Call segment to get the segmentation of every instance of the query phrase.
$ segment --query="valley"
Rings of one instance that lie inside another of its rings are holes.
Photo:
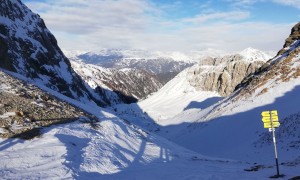
[[[140,49],[103,49],[96,51],[61,51],[56,39],[47,27],[41,16],[33,12],[20,0],[2,0],[0,4],[0,158],[0,176],[4,179],[146,179],[179,179],[268,179],[275,174],[275,165],[272,136],[261,120],[261,111],[278,110],[280,126],[275,130],[280,164],[280,171],[284,179],[298,179],[300,175],[300,110],[298,104],[300,100],[300,23],[294,24],[290,34],[277,54],[266,52],[253,48],[247,48],[241,51],[227,52],[210,48],[196,51],[159,51]]]

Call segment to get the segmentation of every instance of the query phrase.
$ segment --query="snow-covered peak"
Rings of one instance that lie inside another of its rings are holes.
[[[250,61],[266,61],[272,58],[273,57],[269,54],[257,49],[251,48],[253,47],[249,47],[245,49],[238,53],[241,55],[246,58],[245,59],[245,60]]]

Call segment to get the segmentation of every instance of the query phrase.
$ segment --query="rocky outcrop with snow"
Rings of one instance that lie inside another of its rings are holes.
[[[260,51],[251,48],[247,48],[240,53],[234,55],[230,55],[218,58],[213,58],[209,57],[203,60],[198,64],[192,68],[191,68],[188,76],[190,84],[199,90],[208,91],[214,91],[218,92],[221,96],[227,96],[231,94],[235,89],[235,88],[245,77],[254,72],[259,68],[268,60],[272,57]]]
[[[254,74],[248,77],[238,86],[240,88],[239,95],[236,97],[241,97],[250,96],[254,93],[260,90],[258,95],[263,94],[270,90],[274,86],[265,86],[270,80],[275,80],[274,84],[279,84],[283,82],[288,82],[298,78],[300,75],[299,57],[300,51],[300,38],[299,34],[300,30],[300,22],[293,27],[290,35],[287,39],[282,49],[278,52],[277,56],[271,59]],[[262,87],[266,87],[262,89]]]
[[[135,102],[136,100],[141,99],[154,92],[155,92],[162,87],[162,84],[157,80],[155,76],[145,71],[134,69],[126,68],[128,69],[122,69],[106,68],[95,65],[90,64],[86,64],[81,61],[73,59],[71,62],[72,66],[77,73],[93,88],[102,87],[102,89],[106,89],[105,93],[107,97],[110,97],[111,101],[115,101],[117,103],[118,99],[120,99],[124,102],[129,103]]]
[[[37,84],[46,86],[67,96],[84,102],[94,101],[99,105],[104,106],[111,103],[109,101],[97,94],[74,72],[68,59],[64,55],[58,46],[55,38],[46,27],[45,23],[40,17],[40,16],[34,13],[19,0],[4,0],[0,2],[0,58],[0,67],[19,74],[26,77]]]
[[[66,102],[62,101],[51,94],[47,93],[33,85],[17,79],[1,71],[0,72],[0,133],[0,137],[4,138],[11,137],[17,137],[25,139],[30,139],[40,135],[42,127],[54,124],[71,122],[81,118],[86,117],[96,120],[93,116],[78,108]]]
[[[291,46],[291,44],[295,42],[295,41],[300,39],[300,22],[298,23],[292,28],[290,36],[287,38],[283,47],[284,48],[289,48],[287,47]],[[282,51],[281,50],[279,54],[281,54]]]

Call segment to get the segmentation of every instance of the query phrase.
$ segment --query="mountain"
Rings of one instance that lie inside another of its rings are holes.
[[[33,84],[19,80],[0,70],[0,154],[1,158],[0,169],[0,175],[5,179],[65,179],[140,179],[186,179],[192,176],[198,179],[220,178],[226,173],[229,180],[247,176],[251,179],[262,177],[262,174],[249,174],[240,167],[247,167],[248,163],[238,163],[232,161],[206,157],[177,145],[163,138],[142,129],[114,115],[107,109],[101,108],[95,104],[85,104],[52,91],[46,92]]]
[[[98,94],[85,83],[75,72],[71,67],[70,63],[58,46],[55,38],[46,27],[44,21],[36,14],[29,9],[19,0],[2,0],[0,6],[0,44],[1,48],[0,53],[1,60],[0,67],[9,71],[14,72],[28,78],[28,81],[32,81],[41,86],[46,86],[67,96],[87,103],[94,102],[101,106],[111,105],[111,103],[108,98]],[[98,92],[102,92],[102,88],[99,88]]]
[[[236,159],[256,163],[264,167],[271,166],[274,170],[274,156],[272,140],[272,136],[268,129],[264,129],[261,114],[262,111],[277,110],[279,115],[280,127],[276,129],[278,152],[282,168],[284,173],[289,171],[289,169],[299,169],[299,162],[300,134],[298,130],[300,127],[300,113],[298,104],[300,100],[299,95],[300,75],[299,71],[300,67],[300,50],[299,25],[299,22],[292,30],[291,36],[287,40],[283,49],[279,51],[278,55],[271,59],[254,73],[249,75],[243,81],[230,96],[203,109],[188,109],[174,117],[165,120],[165,122],[160,128],[159,134],[187,148],[206,155],[217,157]],[[200,107],[204,101],[197,102]],[[290,42],[292,38],[294,42]]]
[[[280,126],[275,131],[281,174],[288,176],[297,176],[299,172],[300,160],[299,156],[300,140],[300,113],[298,104],[300,100],[300,72],[300,22],[292,28],[291,34],[287,39],[284,46],[274,58],[264,60],[264,64],[248,75],[237,85],[227,97],[223,98],[216,92],[201,90],[206,85],[198,84],[199,90],[189,83],[189,77],[199,76],[204,70],[199,73],[195,72],[201,66],[209,74],[213,72],[219,73],[229,70],[228,66],[220,63],[215,66],[210,66],[223,58],[209,58],[201,64],[185,70],[167,84],[152,96],[136,104],[131,104],[127,106],[117,106],[116,112],[123,118],[148,130],[168,139],[173,142],[193,151],[213,157],[226,158],[249,163],[249,167],[244,170],[265,174],[264,178],[274,175],[276,171],[272,134],[264,126],[261,115],[262,111],[277,110],[279,118]],[[241,54],[232,56],[232,61],[226,58],[225,63],[240,62]],[[244,62],[253,63],[258,58],[244,58]],[[218,81],[226,84],[231,81]],[[241,69],[245,71],[244,67],[250,67],[242,65]],[[248,49],[246,54],[253,51]],[[201,78],[208,78],[204,74]],[[212,84],[219,84],[212,80]],[[238,66],[237,64],[230,67]]]
[[[103,49],[96,52],[91,52],[81,53],[77,54],[67,53],[70,58],[75,58],[80,59],[84,62],[88,64],[92,64],[107,68],[122,69],[127,68],[141,70],[149,73],[156,76],[157,79],[163,84],[164,84],[173,78],[173,77],[184,69],[193,65],[197,60],[195,59],[191,59],[183,53],[175,52],[164,53],[160,52],[155,52],[143,50],[131,50],[109,49]]]
[[[102,179],[144,179],[149,180],[156,179],[160,180],[167,179],[179,180],[184,179],[230,179],[261,179],[266,177],[267,171],[261,171],[256,173],[244,171],[249,165],[248,163],[207,157],[177,145],[167,140],[119,118],[107,110],[99,107],[94,104],[85,104],[62,95],[54,91],[46,93],[32,84],[21,81],[5,73],[0,70],[0,120],[0,154],[1,158],[0,169],[0,175],[5,179]],[[293,177],[288,173],[286,177]],[[54,95],[60,97],[58,100]],[[15,138],[5,138],[11,136]]]
[[[169,119],[173,124],[173,121],[171,117],[185,110],[190,109],[199,108],[204,109],[222,99],[226,96],[229,96],[234,90],[237,85],[248,75],[255,72],[259,68],[271,57],[260,51],[248,48],[240,53],[239,54],[229,55],[214,58],[210,57],[203,58],[198,64],[186,69],[180,73],[173,79],[163,86],[160,90],[144,100],[138,103],[139,107],[143,109],[149,115],[160,124],[163,123],[163,124],[168,123],[164,120]],[[248,50],[247,56],[242,55]]]
[[[102,49],[96,52],[64,51],[65,53],[71,61],[76,72],[89,84],[91,84],[91,75],[93,78],[93,87],[96,81],[99,86],[116,92],[120,92],[127,96],[133,97],[136,99],[143,99],[157,90],[173,78],[184,69],[193,65],[208,55],[215,57],[225,54],[225,52],[211,49],[207,49],[200,51],[191,51],[186,53],[174,52],[168,52],[150,51],[133,49],[129,50],[113,49]],[[90,73],[84,73],[88,71]]]
[[[106,93],[110,93],[110,95],[105,95],[111,99],[122,99],[123,102],[130,103],[135,102],[139,99],[141,99],[154,92],[155,92],[162,87],[162,85],[155,76],[149,73],[142,70],[128,68],[124,69],[105,68],[95,65],[90,64],[86,64],[78,59],[71,58],[71,62],[72,66],[77,73],[92,87],[96,88],[97,87],[102,87],[103,89],[107,89]],[[117,95],[120,97],[111,98],[115,95]]]

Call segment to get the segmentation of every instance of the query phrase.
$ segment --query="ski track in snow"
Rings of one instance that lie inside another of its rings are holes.
[[[55,125],[43,128],[43,136],[26,141],[18,139],[0,139],[0,155],[1,159],[0,168],[0,176],[4,179],[116,179],[192,179],[225,179],[237,179],[241,177],[244,179],[263,179],[268,177],[273,172],[271,168],[264,169],[258,172],[252,173],[244,171],[244,168],[248,168],[253,165],[244,162],[208,157],[199,154],[179,146],[165,139],[151,133],[143,130],[136,126],[127,124],[122,120],[107,111],[92,104],[88,105],[71,99],[57,93],[40,85],[45,90],[94,114],[99,118],[100,122],[94,124],[92,129],[90,124],[79,121],[69,124]],[[10,89],[5,88],[5,90],[10,91]]]
[[[263,173],[249,173],[242,169],[250,165],[244,163],[205,157],[178,146],[166,140],[156,136],[148,134],[141,130],[131,127],[126,126],[123,122],[118,119],[108,119],[101,121],[98,125],[99,129],[92,129],[88,123],[74,122],[74,123],[44,128],[44,134],[40,137],[29,141],[25,141],[17,139],[8,139],[0,141],[0,154],[1,158],[0,171],[1,177],[5,179],[59,179],[63,178],[70,179],[91,179],[95,178],[100,179],[236,179],[240,177],[245,177],[242,179],[260,179],[267,176],[271,169],[264,170]]]

